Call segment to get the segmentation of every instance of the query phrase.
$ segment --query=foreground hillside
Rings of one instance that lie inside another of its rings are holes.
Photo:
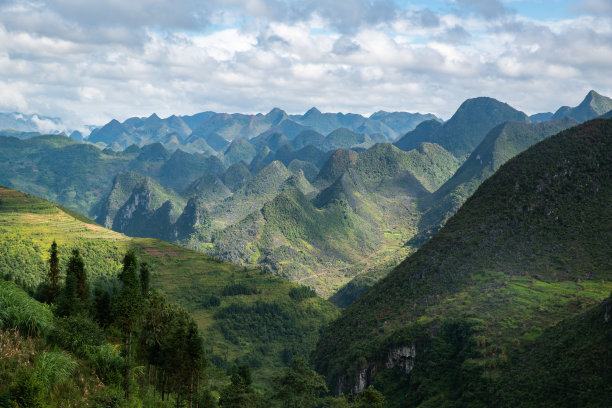
[[[75,247],[81,250],[92,287],[116,277],[122,257],[129,248],[135,249],[139,259],[149,264],[152,269],[152,286],[164,291],[171,302],[184,306],[195,319],[204,336],[210,359],[219,367],[225,369],[235,362],[247,363],[253,368],[256,381],[268,380],[272,372],[290,361],[294,355],[306,355],[314,346],[320,328],[337,314],[332,305],[299,286],[256,269],[242,268],[178,246],[154,239],[135,239],[106,229],[79,215],[50,202],[0,186],[0,273],[31,287],[40,282],[46,274],[49,249],[52,240],[56,240],[59,248],[60,270],[64,271],[69,252]]]
[[[489,387],[509,372],[508,355],[538,339],[547,343],[542,331],[563,319],[583,312],[601,302],[611,292],[612,248],[611,187],[609,181],[612,176],[612,120],[593,120],[542,141],[506,163],[474,193],[438,234],[346,310],[323,334],[315,354],[316,367],[327,376],[330,385],[339,392],[358,391],[369,384],[379,385],[390,399],[390,406],[439,406],[452,403],[478,406],[492,403]],[[581,365],[580,360],[566,362],[572,367]],[[594,386],[601,393],[603,383]]]

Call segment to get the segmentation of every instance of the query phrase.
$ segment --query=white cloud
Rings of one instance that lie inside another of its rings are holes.
[[[278,106],[292,112],[302,112],[314,105],[323,110],[369,113],[381,109],[432,112],[448,118],[465,98],[483,95],[493,96],[529,113],[551,110],[580,98],[591,88],[612,95],[609,73],[612,69],[612,21],[604,15],[579,16],[561,21],[538,21],[498,10],[499,3],[489,11],[481,1],[463,3],[476,13],[437,14],[430,10],[401,10],[389,1],[352,0],[345,5],[315,0],[295,2],[280,0],[219,0],[207,3],[207,14],[203,17],[200,2],[181,2],[174,11],[162,0],[131,1],[110,0],[87,9],[75,0],[61,0],[36,3],[0,2],[0,109],[65,117],[70,123],[101,124],[113,118],[194,113],[205,110],[255,112]],[[594,7],[598,2],[585,2],[585,6]]]

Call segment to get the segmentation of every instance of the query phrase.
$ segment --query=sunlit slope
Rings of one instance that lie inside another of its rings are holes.
[[[291,290],[299,292],[299,286],[259,270],[240,267],[160,240],[133,238],[106,229],[90,220],[48,201],[0,186],[0,273],[11,276],[29,286],[34,286],[44,278],[47,268],[48,253],[52,240],[58,243],[62,270],[71,248],[79,248],[83,254],[89,279],[94,285],[98,278],[114,279],[121,266],[121,259],[128,248],[136,249],[139,259],[150,264],[153,270],[152,285],[166,293],[170,301],[184,306],[192,313],[203,332],[210,358],[223,369],[236,362],[245,362],[251,365],[258,381],[263,381],[297,354],[306,355],[313,349],[321,326],[337,315],[333,305],[309,292],[304,296],[289,296]]]

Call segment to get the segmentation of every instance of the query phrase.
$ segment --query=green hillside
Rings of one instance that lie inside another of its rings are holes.
[[[512,407],[541,407],[545,406],[568,407],[597,407],[612,406],[612,351],[610,347],[612,343],[612,295],[603,302],[584,313],[565,319],[556,325],[545,330],[542,335],[512,353],[509,357],[508,369],[503,371],[496,396],[499,406]]]
[[[63,272],[70,250],[74,247],[81,249],[90,281],[114,279],[121,266],[121,259],[129,248],[135,249],[139,259],[152,266],[152,287],[163,290],[171,302],[184,306],[195,318],[204,336],[210,360],[225,370],[234,362],[248,363],[254,371],[255,379],[260,383],[268,380],[274,371],[283,366],[296,354],[305,355],[314,347],[320,328],[337,314],[335,307],[317,296],[297,301],[289,296],[290,290],[299,286],[256,269],[239,267],[160,240],[131,238],[109,230],[47,201],[8,188],[0,187],[0,275],[9,276],[31,287],[39,283],[46,274],[49,249],[52,240],[56,240],[59,248],[60,268]]]
[[[531,124],[518,122],[506,122],[493,128],[451,178],[444,183],[432,196],[425,199],[420,203],[420,207],[424,210],[424,214],[419,223],[419,230],[423,232],[417,239],[423,242],[442,226],[447,219],[454,214],[465,201],[485,179],[492,175],[502,164],[534,144],[550,136],[577,124],[573,119],[566,118],[564,119]]]
[[[383,276],[401,259],[407,255],[410,248],[403,248],[404,242],[416,233],[415,226],[419,215],[416,210],[416,199],[431,194],[424,185],[432,189],[451,176],[459,161],[439,146],[426,144],[416,151],[404,152],[389,144],[377,144],[360,154],[350,150],[337,150],[323,167],[313,184],[324,188],[311,201],[306,196],[316,193],[305,178],[289,180],[276,191],[275,197],[260,207],[259,195],[246,195],[251,211],[248,217],[228,227],[215,236],[213,253],[232,262],[261,266],[283,277],[309,285],[322,295],[329,296],[355,276],[372,271],[376,278]],[[213,208],[213,218],[233,202],[233,197]],[[344,299],[336,304],[346,305],[355,298],[349,296],[350,301]]]
[[[489,384],[498,380],[508,368],[508,359],[515,349],[538,338],[547,327],[596,305],[611,293],[612,213],[610,206],[612,166],[612,120],[594,120],[544,140],[510,160],[480,186],[438,234],[343,312],[341,317],[326,329],[318,345],[314,360],[319,371],[327,375],[330,388],[339,391],[358,390],[372,382],[388,396],[389,406],[441,406],[445,404],[491,405]]]

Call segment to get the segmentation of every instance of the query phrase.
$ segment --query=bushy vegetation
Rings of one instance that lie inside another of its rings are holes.
[[[0,280],[0,326],[5,330],[16,330],[28,336],[39,336],[48,334],[52,328],[53,324],[53,317],[52,313],[48,307],[40,304],[26,294],[12,282]]]
[[[298,287],[290,288],[289,295],[293,300],[298,301],[298,302],[303,300],[306,299],[317,296],[315,291],[308,287],[302,286]]]

